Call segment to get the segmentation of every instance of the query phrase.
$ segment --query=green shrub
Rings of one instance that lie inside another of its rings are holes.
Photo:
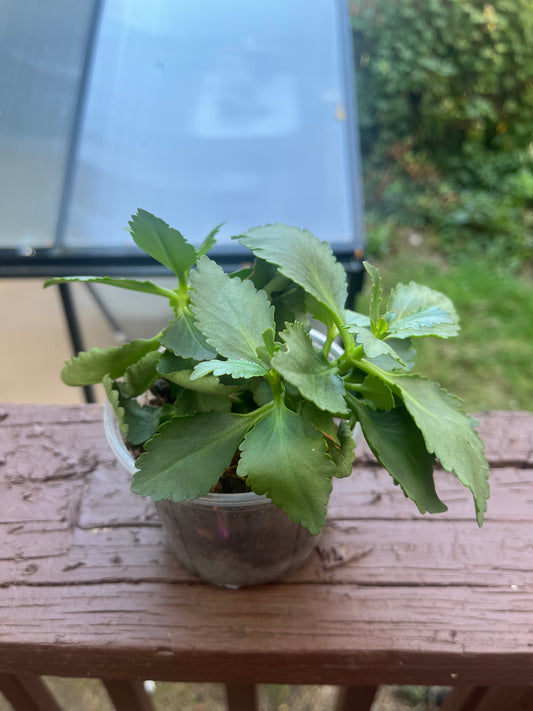
[[[442,234],[443,246],[453,253],[480,250],[513,267],[533,257],[533,156],[531,147],[533,106],[533,5],[531,0],[500,0],[497,6],[478,0],[351,0],[362,146],[364,159],[366,201],[372,211],[419,228],[429,226]]]

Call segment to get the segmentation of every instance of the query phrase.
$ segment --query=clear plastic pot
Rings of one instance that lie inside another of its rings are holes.
[[[174,502],[167,500],[155,503],[169,542],[179,562],[192,572],[208,582],[230,588],[235,588],[269,582],[291,574],[298,569],[313,551],[318,538],[303,527],[293,522],[266,497],[249,492],[237,494],[208,494],[192,501]],[[104,413],[105,430],[110,446],[121,463],[133,474],[136,470],[134,458],[124,444],[111,404],[106,402]],[[319,344],[323,341],[323,334],[312,331],[313,340]],[[343,351],[334,344],[332,349],[338,356]]]
[[[317,540],[308,530],[292,521],[266,497],[249,492],[237,494],[209,494],[190,501],[175,502],[168,500],[156,502],[155,506],[163,524],[169,542],[179,562],[192,572],[208,582],[230,588],[234,588],[268,582],[290,574],[300,567],[312,552]],[[117,458],[132,474],[135,470],[135,460],[124,444],[111,404],[106,402],[104,412],[104,424],[108,441]]]

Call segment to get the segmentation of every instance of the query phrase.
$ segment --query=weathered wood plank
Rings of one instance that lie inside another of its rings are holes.
[[[331,521],[322,534],[315,552],[304,566],[290,578],[292,583],[311,584],[445,586],[471,585],[492,587],[533,585],[533,529],[529,523],[493,522],[489,520],[481,530],[472,522],[456,522],[452,531],[448,521],[428,519],[412,521]],[[2,585],[72,585],[117,582],[132,583],[146,581],[159,582],[190,583],[198,580],[177,562],[167,544],[161,527],[105,527],[86,530],[74,528],[70,531],[36,531],[37,521],[30,532],[0,525],[0,579]]]
[[[446,472],[436,472],[437,488],[451,509],[440,517],[421,517],[383,471],[364,456],[351,478],[336,482],[328,524],[316,555],[287,583],[237,591],[220,590],[197,582],[172,559],[151,505],[129,493],[129,476],[118,467],[104,439],[100,406],[66,407],[5,406],[0,417],[0,670],[8,675],[31,668],[34,673],[129,679],[206,680],[240,684],[270,682],[366,685],[393,683],[487,685],[499,681],[509,685],[530,685],[533,666],[533,534],[530,523],[533,494],[532,439],[533,415],[526,413],[490,413],[479,418],[492,463],[492,494],[486,526],[479,532],[473,520],[473,506],[468,493]]]
[[[240,591],[227,591],[208,586],[141,583],[47,588],[24,586],[2,589],[0,613],[0,671],[28,668],[39,674],[125,677],[177,680],[206,680],[245,683],[259,682],[369,684],[387,683],[450,684],[487,684],[498,677],[510,684],[523,685],[531,683],[533,626],[532,587],[517,590],[453,587],[294,586],[289,584],[264,586]]]

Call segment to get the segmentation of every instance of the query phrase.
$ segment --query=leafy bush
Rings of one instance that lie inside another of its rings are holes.
[[[533,156],[531,146],[533,103],[533,14],[530,0],[500,0],[497,6],[478,0],[351,0],[358,83],[361,140],[364,158],[367,202],[372,209],[417,226],[430,225],[443,233],[444,246],[471,250],[480,249],[513,266],[533,257]]]

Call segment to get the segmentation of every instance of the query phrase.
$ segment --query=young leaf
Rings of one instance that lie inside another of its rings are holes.
[[[350,476],[352,472],[353,464],[355,457],[355,445],[350,428],[346,422],[340,421],[338,429],[338,435],[340,443],[340,447],[334,446],[330,447],[329,453],[332,460],[337,468],[335,473],[335,477],[340,478],[344,478]]]
[[[119,425],[120,431],[126,439],[128,435],[128,426],[125,421],[125,411],[120,402],[120,394],[118,389],[113,381],[108,375],[104,375],[102,379],[102,383],[108,399],[111,404]]]
[[[375,333],[375,330],[380,319],[382,294],[383,292],[381,285],[381,278],[378,268],[367,262],[363,262],[363,266],[369,275],[372,283],[370,307],[369,313],[372,333]]]
[[[274,319],[273,308],[264,292],[256,290],[251,282],[232,279],[214,262],[205,256],[199,260],[197,270],[191,274],[191,309],[198,323],[200,330],[206,335],[207,341],[219,354],[228,359],[258,362],[257,348],[264,347],[263,332],[274,327]]]
[[[376,337],[370,330],[356,326],[351,326],[347,329],[356,335],[357,343],[363,346],[366,358],[373,359],[382,356],[387,356],[403,366],[401,358],[397,351],[390,345],[383,340]]]
[[[125,372],[125,378],[129,392],[132,397],[137,397],[149,389],[160,376],[157,370],[157,366],[161,356],[158,350],[148,352],[138,361],[127,368]]]
[[[459,328],[459,320],[451,300],[443,294],[427,287],[412,282],[408,285],[398,284],[392,292],[388,310],[385,316],[388,326],[389,335],[396,338],[405,338],[413,336],[437,336],[443,338],[457,335]]]
[[[386,338],[386,345],[393,349],[394,353],[392,357],[386,353],[375,358],[365,358],[381,369],[388,371],[403,371],[413,369],[416,354],[416,350],[412,345],[410,339],[404,339]]]
[[[345,313],[346,323],[349,328],[351,326],[359,328],[365,328],[369,329],[371,325],[370,318],[367,316],[358,312],[352,310],[346,309]]]
[[[212,230],[209,233],[196,250],[197,258],[199,258],[208,252],[209,250],[213,248],[216,243],[216,236],[224,223],[221,223]]]
[[[227,374],[236,379],[241,378],[250,378],[260,376],[264,376],[267,371],[264,367],[258,364],[243,360],[229,360],[223,361],[215,359],[216,360],[204,361],[196,365],[191,376],[191,381],[200,378],[210,373],[218,376]]]
[[[226,386],[220,383],[217,377],[209,375],[197,380],[192,380],[191,377],[195,364],[192,359],[184,359],[166,351],[162,355],[157,367],[158,372],[166,379],[183,388],[206,394],[219,395],[228,395],[236,391],[239,388]]]
[[[474,498],[478,523],[482,525],[489,495],[488,472],[488,464],[484,455],[484,444],[474,428],[472,419],[461,410],[461,401],[435,383],[417,375],[397,374],[381,371],[379,377],[387,381],[402,398],[406,407],[423,435],[428,451],[435,454],[446,471],[454,472],[460,481],[471,490]]]
[[[221,384],[216,376],[206,375],[200,378],[194,379],[191,377],[193,373],[193,368],[185,370],[178,370],[174,372],[165,374],[164,377],[168,380],[178,385],[183,388],[206,394],[219,395],[227,395],[239,389],[237,386],[233,387]]]
[[[299,285],[326,307],[342,322],[344,318],[344,308],[347,297],[346,275],[343,266],[336,260],[329,243],[319,241],[311,232],[277,223],[252,229],[238,237],[239,242],[259,257],[278,266],[281,273]]]
[[[272,366],[289,382],[298,387],[303,396],[317,405],[320,409],[339,414],[348,412],[344,398],[344,386],[342,380],[321,351],[315,349],[311,338],[301,323],[296,322],[292,324],[287,324],[286,330],[280,334],[286,346],[286,350],[277,352],[272,359]]]
[[[332,486],[331,479],[335,472],[335,466],[327,454],[324,438],[307,422],[280,403],[247,433],[241,447],[241,454],[237,471],[240,476],[247,477],[247,484],[258,494],[266,494],[274,503],[282,508],[290,519],[305,526],[314,534],[318,534],[326,520],[326,509]]]
[[[61,373],[61,378],[66,385],[81,386],[102,382],[103,377],[108,373],[113,380],[124,375],[127,368],[138,361],[149,352],[156,350],[159,346],[159,340],[155,338],[150,340],[142,339],[137,339],[118,347],[111,347],[107,349],[95,348],[82,353],[66,362]]]
[[[79,276],[77,277],[57,277],[46,280],[43,286],[46,287],[62,283],[75,282],[98,283],[134,291],[162,296],[167,298],[171,301],[175,301],[176,293],[171,289],[162,287],[150,281],[139,281],[130,279],[105,277],[85,276]]]
[[[352,396],[348,396],[348,401],[359,421],[367,442],[378,460],[402,488],[407,497],[413,501],[421,513],[436,513],[446,511],[447,507],[443,504],[436,494],[433,477],[434,458],[427,451],[420,432],[403,406],[387,412],[376,412],[367,407],[363,403]]]
[[[178,417],[162,425],[159,432],[145,446],[145,451],[136,462],[138,469],[133,478],[132,491],[143,496],[151,496],[154,501],[171,498],[174,502],[191,499],[207,494],[230,464],[237,449],[246,431],[253,423],[252,417],[220,412],[206,412],[187,417]]]
[[[187,241],[180,232],[171,227],[161,219],[143,210],[139,209],[129,222],[130,232],[135,244],[149,255],[174,272],[182,283],[186,282],[188,272],[197,260],[197,254],[194,246]]]
[[[216,353],[208,344],[204,336],[197,328],[192,315],[188,309],[184,309],[176,319],[169,324],[164,330],[160,339],[160,343],[177,355],[184,358],[191,358],[195,360],[204,360],[213,358]]]

